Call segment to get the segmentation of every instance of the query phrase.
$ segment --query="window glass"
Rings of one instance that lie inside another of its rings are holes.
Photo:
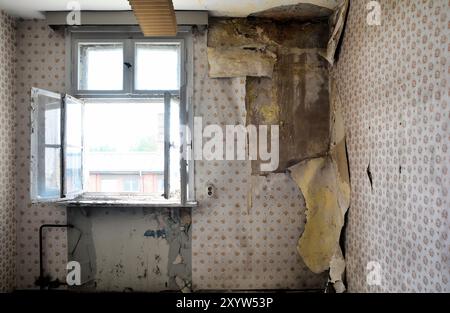
[[[123,184],[123,188],[125,192],[139,192],[139,180],[140,176],[136,175],[132,176],[129,176],[124,178]]]
[[[160,193],[157,180],[164,172],[164,107],[163,100],[153,99],[155,100],[127,101],[109,101],[105,100],[87,101],[85,106],[86,128],[85,134],[86,144],[86,161],[85,165],[89,174],[89,181],[88,192],[138,192],[148,194],[156,194]]]
[[[123,69],[124,65],[123,48],[123,43],[80,43],[78,49],[78,90],[102,90],[106,91],[123,90]]]
[[[61,172],[60,168],[61,160],[61,149],[57,148],[45,147],[44,162],[39,162],[39,171],[43,172],[45,178],[44,182],[39,182],[39,192],[38,194],[40,198],[56,198],[60,197],[61,189]]]
[[[135,90],[175,90],[179,89],[180,83],[179,84],[180,77],[179,73],[180,69],[180,46],[176,44],[137,43],[135,46],[136,51],[135,82]]]
[[[66,156],[65,180],[66,184],[66,189],[67,193],[71,193],[78,192],[82,191],[82,150],[78,148],[67,147]]]
[[[179,109],[180,105],[178,99],[172,99],[171,103],[170,128],[170,140],[171,144],[170,153],[170,198],[181,198],[180,177],[180,124],[179,119],[180,121],[180,111]]]
[[[82,137],[83,119],[83,103],[73,97],[67,96],[65,100],[66,119],[65,124],[66,143],[65,158],[65,194],[79,193],[82,192],[83,186],[83,169],[82,165],[83,147]]]
[[[32,89],[32,109],[31,126],[32,130],[31,145],[32,153],[31,158],[32,200],[43,199],[59,198],[61,194],[61,173],[60,169],[61,161],[61,95],[38,89]]]
[[[40,129],[40,137],[45,144],[50,145],[60,145],[61,141],[61,103],[59,99],[56,99],[53,101],[43,96],[39,96],[40,101],[51,101],[43,105],[39,106],[39,118],[41,118],[40,123],[42,123]],[[51,125],[51,127],[45,127],[45,125]]]
[[[82,145],[83,110],[83,104],[79,101],[71,97],[66,97],[66,114],[67,118],[66,123],[66,144],[69,146],[81,147]]]

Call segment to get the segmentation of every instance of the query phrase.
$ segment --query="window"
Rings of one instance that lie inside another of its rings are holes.
[[[78,43],[78,90],[123,90],[123,68],[124,60],[122,43]]]
[[[190,83],[187,78],[188,56],[192,59],[189,49],[191,45],[189,31],[183,31],[175,38],[148,39],[136,32],[93,32],[79,28],[69,35],[71,49],[68,53],[72,61],[70,83],[73,96],[32,88],[32,104],[31,199],[36,202],[62,200],[111,199],[124,201],[138,197],[152,203],[188,205],[194,201],[193,190],[193,164],[185,157],[191,153],[192,139],[182,135],[183,126],[191,126],[192,112],[188,99]]]

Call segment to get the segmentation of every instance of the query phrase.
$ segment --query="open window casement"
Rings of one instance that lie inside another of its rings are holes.
[[[193,61],[191,28],[179,29],[179,34],[174,38],[145,38],[138,29],[119,28],[100,30],[87,27],[69,28],[66,38],[70,62],[67,86],[74,97],[34,88],[32,92],[31,132],[31,201],[36,202],[60,202],[67,205],[93,206],[118,205],[160,207],[195,206],[193,146],[191,132],[193,120],[192,103]]]
[[[83,102],[68,95],[60,94],[37,88],[32,88],[31,93],[31,181],[30,196],[32,202],[47,202],[61,200],[70,200],[83,193],[83,126],[83,116],[84,106]]]
[[[115,199],[120,198],[121,194],[111,193],[91,193],[87,191],[85,178],[89,177],[87,169],[84,165],[85,160],[84,137],[84,109],[85,103],[69,95],[56,93],[41,89],[33,88],[31,92],[31,190],[31,200],[35,203],[73,200],[80,201],[93,201],[110,197]],[[182,152],[187,147],[186,140],[193,140],[189,137],[183,137],[183,125],[185,127],[187,111],[180,96],[166,92],[161,100],[164,104],[164,192],[161,196],[161,205],[165,204],[164,200],[181,205],[188,205],[193,202],[190,197],[188,163]],[[159,200],[149,195],[136,192],[135,196],[145,200],[148,195],[149,205]],[[129,192],[122,200],[125,202],[131,200]]]

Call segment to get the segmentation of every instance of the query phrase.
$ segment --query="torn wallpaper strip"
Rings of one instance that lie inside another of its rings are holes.
[[[308,267],[315,273],[321,273],[330,269],[330,282],[333,283],[337,292],[344,292],[343,277],[345,270],[345,263],[339,243],[340,236],[345,220],[345,215],[350,205],[350,181],[346,151],[344,122],[340,112],[334,110],[332,119],[330,152],[325,156],[304,161],[290,168],[291,177],[297,183],[305,198],[307,210],[307,220],[304,232],[299,240],[297,249]],[[334,89],[331,95],[335,95]]]

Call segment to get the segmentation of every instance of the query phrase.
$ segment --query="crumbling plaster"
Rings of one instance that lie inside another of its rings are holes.
[[[328,39],[328,26],[325,22],[311,23],[301,23],[294,21],[278,23],[265,19],[211,19],[208,36],[209,77],[233,77],[246,76],[246,98],[247,124],[258,125],[280,125],[280,164],[277,172],[283,172],[289,167],[307,158],[323,154],[328,150],[329,136],[329,106],[328,83],[328,66],[326,60],[319,55],[326,50]],[[241,60],[251,58],[253,63],[258,63],[262,66],[247,67],[232,60]],[[260,161],[253,161],[252,166],[254,174],[259,174]],[[271,59],[272,69],[268,70],[269,64],[266,59]]]

